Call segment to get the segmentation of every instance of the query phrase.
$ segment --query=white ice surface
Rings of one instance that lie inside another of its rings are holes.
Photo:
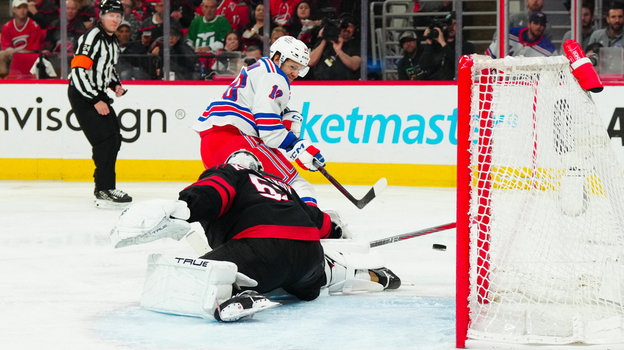
[[[386,265],[401,277],[404,285],[396,291],[360,296],[322,296],[313,302],[286,305],[260,313],[251,320],[235,324],[219,324],[213,321],[154,313],[141,309],[139,303],[148,254],[155,252],[195,255],[184,242],[166,240],[116,250],[111,247],[108,234],[120,211],[96,209],[92,204],[93,184],[84,182],[40,181],[0,181],[0,331],[0,349],[372,349],[454,349],[454,294],[455,230],[449,230],[376,248],[386,260]],[[318,185],[317,190],[321,208],[339,210],[357,240],[368,241],[455,221],[455,189],[391,187],[360,211],[330,185]],[[117,184],[119,188],[131,194],[136,201],[157,198],[175,198],[186,183],[153,183],[130,182]],[[368,189],[364,186],[346,186],[359,198]],[[432,250],[432,243],[446,244],[447,251]]]

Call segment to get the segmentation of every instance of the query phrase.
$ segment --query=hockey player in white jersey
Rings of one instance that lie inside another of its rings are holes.
[[[299,137],[303,117],[297,112],[288,110],[288,103],[290,99],[290,83],[299,76],[304,77],[308,70],[309,50],[304,43],[290,36],[282,36],[270,46],[270,57],[263,57],[251,66],[243,67],[239,75],[228,87],[221,97],[210,104],[199,118],[194,128],[201,135],[201,155],[204,166],[208,168],[224,163],[229,155],[240,149],[246,149],[255,154],[264,165],[264,170],[280,178],[293,187],[307,204],[316,205],[314,190],[309,182],[299,176],[297,171],[288,159],[295,161],[303,168],[312,171],[317,171],[313,158],[324,166],[324,159],[319,150],[308,141]],[[281,153],[280,148],[287,154],[288,158]]]

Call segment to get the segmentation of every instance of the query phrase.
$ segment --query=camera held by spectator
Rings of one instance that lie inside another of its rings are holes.
[[[334,19],[324,18],[322,22],[322,28],[323,32],[322,34],[322,38],[328,41],[337,41],[340,33],[340,29],[341,23],[339,20]]]
[[[438,31],[434,28],[439,28],[441,33],[445,36],[447,28],[452,24],[454,17],[455,19],[455,14],[451,12],[447,15],[441,18],[434,18],[431,22],[428,27],[428,34],[423,38],[435,41],[438,37]]]
[[[356,23],[353,17],[348,14],[343,14],[337,19],[324,18],[321,25],[322,31],[322,39],[329,41],[337,42],[340,35],[341,30],[348,28],[350,24],[354,24]]]
[[[599,53],[600,49],[602,46],[600,43],[596,42],[594,43],[589,45],[586,49],[586,54],[589,59],[594,67],[597,67],[599,63]]]

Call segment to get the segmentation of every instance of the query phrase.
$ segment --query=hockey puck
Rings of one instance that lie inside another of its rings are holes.
[[[436,250],[438,250],[445,251],[447,247],[445,246],[447,245],[439,244],[433,244],[432,248]]]

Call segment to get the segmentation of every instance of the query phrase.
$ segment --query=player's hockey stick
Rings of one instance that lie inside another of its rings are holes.
[[[318,170],[326,177],[329,181],[358,208],[361,209],[365,207],[369,202],[375,198],[377,194],[384,190],[387,186],[387,182],[386,178],[382,178],[377,181],[373,186],[366,194],[363,198],[357,199],[332,176],[330,175],[324,167],[320,165],[318,161],[315,158],[313,161]]]
[[[396,242],[408,239],[426,235],[446,230],[455,228],[457,223],[449,223],[447,224],[441,225],[428,228],[407,233],[397,235],[373,241],[370,242],[370,247],[375,247]]]

